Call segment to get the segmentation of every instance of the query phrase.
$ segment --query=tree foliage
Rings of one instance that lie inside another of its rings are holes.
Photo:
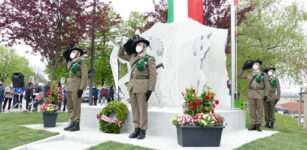
[[[255,3],[255,11],[247,13],[247,19],[242,22],[241,26],[238,27],[238,34],[241,34],[238,38],[238,62],[237,66],[238,70],[242,68],[243,64],[247,59],[256,58],[263,60],[262,68],[269,66],[275,66],[276,68],[277,76],[283,79],[287,79],[293,83],[297,84],[301,84],[307,80],[307,60],[306,39],[302,31],[302,23],[307,20],[306,12],[295,3],[285,6],[279,5],[283,0],[250,0],[243,3],[243,5],[249,5],[249,3]],[[245,81],[239,81],[239,90],[245,93],[247,87]]]
[[[148,22],[145,27],[145,29],[148,29],[152,27],[155,23],[159,22],[163,23],[167,23],[168,15],[168,5],[167,0],[160,0],[157,4],[156,0],[153,0],[154,10],[153,12],[149,12],[144,14],[145,18],[149,21]]]
[[[217,28],[226,29],[228,30],[227,45],[225,51],[227,53],[231,53],[231,47],[230,43],[231,39],[230,33],[231,35],[231,11],[230,4],[226,1],[228,0],[204,0],[203,5],[204,3],[204,24],[208,26]],[[245,5],[237,8],[236,12],[237,16],[236,25],[240,26],[242,22],[246,19],[247,19],[246,15],[248,12],[252,12],[254,9],[254,3],[248,3],[248,5]]]
[[[20,56],[16,54],[15,50],[0,45],[0,55],[1,53],[0,62],[0,79],[6,80],[5,81],[6,84],[11,83],[11,78],[13,73],[16,72],[23,72],[25,76],[25,81],[29,79],[30,76],[34,76],[35,78],[35,74],[29,66],[29,61],[24,57]]]
[[[86,3],[87,0],[36,0],[38,1],[28,0],[19,1],[13,0],[5,0],[0,6],[0,30],[2,30],[2,42],[5,42],[9,45],[23,43],[32,47],[34,53],[40,53],[47,62],[50,70],[51,76],[50,75],[51,81],[54,77],[54,73],[60,60],[62,51],[71,45],[75,45],[84,39],[84,35],[87,31],[87,14],[85,12],[87,6]]]
[[[103,85],[104,83],[108,85],[113,85],[114,83],[113,75],[109,61],[111,52],[112,52],[114,43],[116,43],[116,38],[120,36],[121,36],[120,31],[120,24],[122,21],[122,19],[118,13],[116,13],[112,7],[111,3],[102,3],[101,7],[99,7],[97,12],[96,15],[95,24],[99,24],[100,25],[95,27],[96,32],[95,33],[96,38],[95,43],[95,60],[94,65],[95,69],[94,78],[94,83],[97,85]],[[87,46],[89,47],[90,43],[88,42]],[[88,62],[90,62],[90,58],[88,58]]]

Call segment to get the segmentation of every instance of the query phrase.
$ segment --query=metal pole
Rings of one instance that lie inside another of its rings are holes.
[[[91,50],[91,55],[90,66],[91,64],[90,69],[90,77],[89,94],[89,105],[93,105],[92,92],[93,83],[94,67],[94,48],[95,32],[95,24],[94,20],[95,21],[96,5],[96,0],[93,0],[93,11],[92,18],[93,16],[92,25],[92,33]]]
[[[236,40],[235,33],[236,35],[235,26],[236,26],[235,21],[236,21],[235,16],[236,15],[235,11],[236,7],[234,1],[235,0],[232,0],[231,5],[231,108],[233,111],[234,107],[235,94],[236,88],[236,74],[235,76],[236,70],[235,71],[236,65],[236,46]]]
[[[299,95],[300,93],[299,107],[299,116],[298,123],[298,127],[301,128],[301,104],[303,96],[302,89],[303,88],[300,88],[300,92]]]
[[[118,95],[118,101],[121,101],[120,97],[119,88],[119,81],[121,73],[121,62],[119,61],[118,60],[119,64],[119,68],[118,72],[119,70],[118,75],[118,85],[117,89]]]
[[[307,131],[307,87],[304,87],[303,89],[303,93],[301,94],[303,94],[304,108],[304,130]]]

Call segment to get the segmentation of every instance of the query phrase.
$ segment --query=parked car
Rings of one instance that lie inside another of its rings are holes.
[[[89,89],[87,89],[83,91],[82,98],[82,103],[88,103],[89,101]]]
[[[277,112],[282,111],[284,115],[285,114],[289,114],[290,112],[287,108],[279,107],[275,107],[275,112]]]

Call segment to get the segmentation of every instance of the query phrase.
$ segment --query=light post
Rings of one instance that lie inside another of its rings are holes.
[[[92,33],[91,48],[91,52],[90,69],[90,77],[89,94],[89,105],[93,105],[92,92],[93,94],[92,90],[93,84],[94,66],[94,48],[95,32],[95,21],[96,5],[96,0],[93,0],[93,11],[92,18],[93,16],[92,25]]]

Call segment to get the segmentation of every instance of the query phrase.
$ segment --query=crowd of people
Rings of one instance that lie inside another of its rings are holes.
[[[10,111],[15,108],[17,109],[22,107],[23,102],[26,102],[24,111],[30,111],[37,112],[38,110],[38,106],[44,101],[47,96],[47,94],[50,90],[51,83],[49,82],[44,86],[42,87],[39,83],[38,81],[33,82],[30,78],[27,83],[22,87],[14,88],[11,83],[11,85],[4,86],[4,82],[2,79],[0,82],[0,112]],[[61,110],[64,111],[66,110],[67,98],[66,94],[67,96],[66,88],[63,87],[62,90],[64,96],[62,102],[63,102]],[[58,86],[64,86],[60,84],[59,84]]]
[[[0,112],[10,111],[12,109],[22,107],[23,102],[25,102],[25,109],[26,111],[30,111],[37,112],[38,110],[38,106],[43,103],[43,102],[47,96],[47,94],[50,90],[51,83],[49,81],[45,86],[41,86],[38,81],[33,82],[32,80],[28,80],[28,81],[23,88],[15,88],[11,85],[4,86],[4,81],[0,79]],[[99,103],[107,103],[113,100],[114,100],[114,87],[112,86],[108,87],[104,86],[100,89],[94,86],[92,91],[93,101],[93,105],[97,105]],[[58,86],[62,86],[62,93],[63,97],[62,104],[60,109],[64,112],[67,110],[67,90],[64,86],[64,85],[59,84]]]

